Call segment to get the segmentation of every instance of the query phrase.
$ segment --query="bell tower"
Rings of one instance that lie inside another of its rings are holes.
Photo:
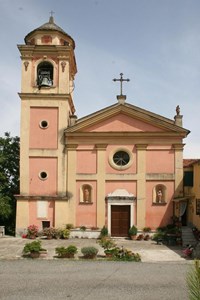
[[[17,196],[17,209],[16,232],[17,235],[23,232],[30,224],[35,224],[41,229],[44,223],[50,226],[60,226],[66,223],[61,212],[67,208],[66,177],[66,157],[64,149],[64,141],[63,133],[65,128],[69,126],[70,122],[70,116],[73,116],[75,111],[73,100],[74,78],[77,71],[74,51],[75,47],[75,42],[65,31],[54,23],[54,18],[51,16],[48,22],[37,28],[25,36],[25,44],[17,46],[21,54],[22,68],[21,93],[19,93],[21,100],[21,106],[20,161],[20,195]]]

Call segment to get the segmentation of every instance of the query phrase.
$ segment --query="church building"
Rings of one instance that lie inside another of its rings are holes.
[[[75,41],[64,30],[55,24],[52,15],[48,22],[27,34],[25,38],[25,44],[17,46],[21,54],[22,68],[22,79],[20,96],[21,102],[20,169],[20,195],[16,196],[17,200],[16,234],[20,235],[30,225],[35,224],[41,229],[46,226],[50,226],[58,228],[70,223],[77,227],[84,226],[91,228],[107,226],[110,236],[126,237],[129,229],[133,224],[139,229],[146,227],[153,229],[171,223],[172,216],[177,213],[172,199],[183,196],[183,140],[190,131],[182,127],[182,117],[178,106],[173,120],[138,107],[126,102],[126,96],[121,92],[114,104],[79,119],[75,114],[75,104],[73,100],[74,81],[77,70],[75,55]],[[120,79],[114,79],[122,85],[125,80],[120,73]]]

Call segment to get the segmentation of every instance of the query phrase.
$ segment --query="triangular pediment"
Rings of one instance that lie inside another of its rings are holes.
[[[77,120],[76,124],[66,129],[65,132],[77,133],[80,132],[84,133],[105,132],[119,132],[152,133],[158,133],[171,132],[180,134],[186,136],[189,132],[189,131],[181,127],[174,124],[174,120],[169,119],[151,112],[132,105],[127,103],[125,104],[116,104],[108,107],[78,120]]]

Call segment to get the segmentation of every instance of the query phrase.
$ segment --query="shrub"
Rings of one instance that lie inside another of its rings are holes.
[[[116,246],[116,243],[111,239],[107,237],[102,237],[100,241],[98,241],[99,245],[100,245],[106,250],[113,248]]]
[[[102,226],[104,227],[102,228],[100,234],[100,238],[103,237],[109,236],[108,235],[108,230],[106,226]]]
[[[94,247],[85,247],[81,248],[81,251],[84,257],[87,258],[93,258],[97,255],[98,251],[98,249]]]
[[[91,230],[98,230],[99,228],[95,226],[93,226],[92,225]]]
[[[58,247],[55,249],[56,255],[57,253],[59,257],[74,257],[74,254],[78,253],[77,252],[77,247],[73,245],[69,245],[69,246],[65,248],[66,247],[61,246],[63,247]]]
[[[65,239],[68,239],[70,235],[70,230],[68,229],[62,229],[61,232],[61,237]]]
[[[58,228],[54,228],[53,238],[58,239],[62,237],[62,229]]]
[[[82,231],[86,231],[87,227],[86,229],[86,226],[80,226],[80,230]]]
[[[68,224],[66,224],[66,229],[70,230],[74,228],[74,225],[70,223]]]
[[[150,232],[151,230],[151,228],[149,227],[144,227],[143,230],[144,233]]]
[[[34,241],[30,243],[26,243],[23,249],[23,253],[26,253],[24,254],[34,252],[38,252],[42,250],[41,243],[41,241]]]
[[[129,230],[128,234],[129,232],[129,236],[132,236],[137,235],[137,231],[138,231],[137,227],[133,225]]]
[[[127,261],[132,261],[139,262],[141,261],[141,257],[139,253],[134,253],[131,251],[122,247],[121,246],[121,250],[120,248],[115,248],[119,250],[114,254],[113,258],[114,260]]]
[[[47,227],[43,229],[42,233],[43,235],[48,237],[49,238],[53,238],[53,237],[55,234],[55,228],[51,227]]]
[[[38,226],[37,226],[33,224],[33,225],[28,226],[27,231],[27,237],[30,238],[35,238],[37,236],[38,232],[39,231]]]

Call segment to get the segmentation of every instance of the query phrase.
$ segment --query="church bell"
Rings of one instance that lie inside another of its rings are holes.
[[[48,71],[41,71],[38,79],[38,83],[39,87],[45,86],[49,87],[47,86],[52,86],[52,81],[50,77],[50,72]]]

